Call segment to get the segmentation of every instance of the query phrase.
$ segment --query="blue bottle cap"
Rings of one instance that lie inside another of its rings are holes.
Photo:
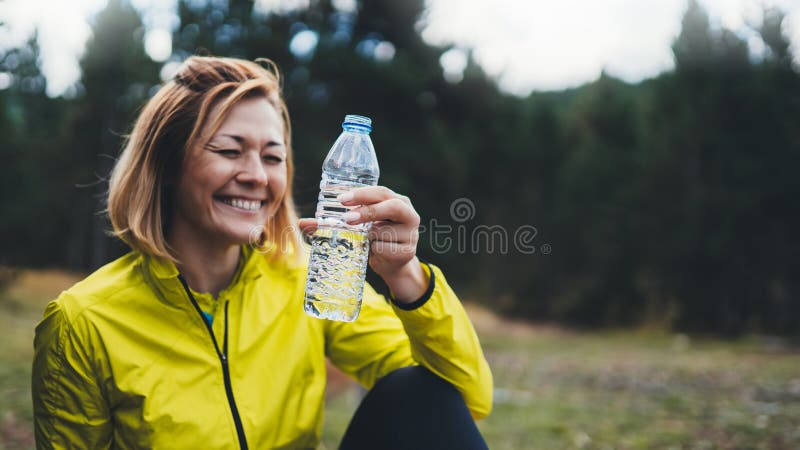
[[[346,115],[346,116],[342,125],[343,128],[354,127],[360,128],[370,132],[372,128],[371,124],[372,122],[370,118],[365,116],[357,115]]]

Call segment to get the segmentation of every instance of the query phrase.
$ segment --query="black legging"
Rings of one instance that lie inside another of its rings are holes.
[[[340,450],[426,450],[445,450],[449,449],[468,450],[488,448],[473,420],[460,393],[450,384],[423,367],[412,366],[396,370],[380,379],[367,394],[355,413],[340,445]]]

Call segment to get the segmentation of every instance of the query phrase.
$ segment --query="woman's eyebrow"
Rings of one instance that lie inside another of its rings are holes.
[[[224,138],[228,138],[232,139],[241,145],[241,144],[245,143],[246,139],[243,136],[232,134],[223,133],[225,134],[218,134],[212,138],[211,142],[217,138],[223,137]],[[270,139],[264,146],[264,148],[271,147],[282,147],[285,145],[283,141],[278,139]]]
[[[244,142],[245,138],[241,136],[232,134],[220,134],[214,137],[226,137],[230,138],[234,140],[238,143],[240,144]]]
[[[207,147],[214,147],[218,145],[225,145],[215,142],[223,138],[233,139],[235,141],[240,145],[244,142],[244,138],[240,136],[236,135],[224,134],[217,134],[212,137],[205,145]]]

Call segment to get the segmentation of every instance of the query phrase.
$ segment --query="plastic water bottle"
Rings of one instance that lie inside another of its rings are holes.
[[[377,185],[379,169],[375,152],[370,136],[372,119],[356,115],[347,115],[342,125],[343,131],[330,150],[324,162],[316,215],[318,228],[311,238],[311,249],[303,309],[310,315],[319,318],[349,322],[356,319],[360,311],[369,252],[368,232],[372,223],[348,225],[341,217],[349,209],[336,200],[339,195],[357,187]]]

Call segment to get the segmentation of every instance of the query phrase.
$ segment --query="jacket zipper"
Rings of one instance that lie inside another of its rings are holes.
[[[178,277],[181,282],[188,297],[208,331],[217,354],[222,366],[224,385],[228,402],[233,418],[241,450],[248,450],[248,447],[243,427],[233,393],[228,358],[228,302],[225,303],[223,348],[221,352],[211,326],[204,316],[197,302],[191,292],[183,276],[179,275]]]

